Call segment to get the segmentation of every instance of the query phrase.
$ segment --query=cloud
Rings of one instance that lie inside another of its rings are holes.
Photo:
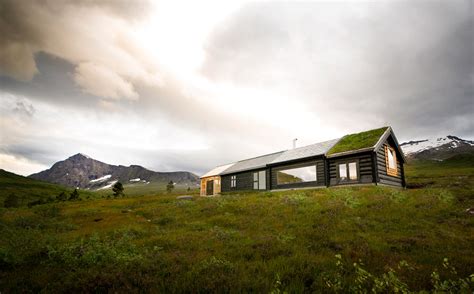
[[[472,117],[474,92],[472,12],[469,1],[436,1],[416,2],[410,1],[350,2],[255,2],[241,6],[200,2],[184,12],[182,4],[173,2],[119,1],[7,1],[0,1],[0,153],[12,160],[20,158],[44,167],[80,151],[111,164],[140,164],[157,171],[186,170],[202,173],[212,166],[289,148],[294,137],[302,145],[335,138],[348,133],[388,124],[393,125],[400,141],[450,134],[472,138],[474,134]]]
[[[397,129],[403,129],[408,137],[437,132],[457,132],[472,136],[474,123],[460,124],[473,114],[473,53],[474,35],[472,23],[472,4],[468,1],[437,1],[415,2],[410,1],[337,3],[319,2],[310,3],[270,2],[249,4],[217,27],[207,44],[207,58],[200,71],[216,83],[228,82],[240,87],[251,87],[272,89],[304,104],[326,124],[341,129],[363,129],[374,125],[391,124]]]
[[[122,97],[134,100],[138,99],[138,94],[131,83],[127,81],[119,75],[107,68],[102,66],[93,64],[94,63],[81,63],[76,68],[74,78],[75,82],[83,88],[86,93],[105,98],[118,99]],[[103,86],[107,84],[107,88]]]
[[[7,42],[4,46],[0,46],[0,75],[7,75],[12,77],[18,80],[25,81],[31,80],[34,75],[38,73],[38,70],[36,66],[32,50],[28,44],[24,44],[17,42]]]
[[[16,102],[16,106],[13,108],[13,112],[28,116],[28,117],[32,117],[34,114],[36,110],[33,105],[33,104],[25,100],[21,100]]]
[[[77,83],[85,92],[105,98],[123,99],[138,99],[138,94],[134,89],[134,83],[159,84],[159,76],[158,69],[153,62],[147,61],[147,55],[146,51],[130,44],[136,43],[133,32],[136,23],[147,16],[148,1],[107,1],[99,3],[92,1],[19,1],[7,0],[0,3],[0,34],[2,38],[0,45],[0,75],[8,76],[18,80],[25,81],[31,80],[38,72],[35,56],[41,52],[66,60],[74,66],[76,74],[75,79]],[[97,80],[104,83],[99,84]]]

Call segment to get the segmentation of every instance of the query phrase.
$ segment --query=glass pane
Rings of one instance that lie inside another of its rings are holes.
[[[355,162],[352,162],[348,164],[349,166],[349,176],[350,180],[357,180],[357,166]]]
[[[343,180],[346,180],[347,178],[347,167],[345,163],[343,164],[339,164],[339,178]]]
[[[264,171],[260,171],[258,175],[259,177],[259,189],[261,190],[265,190],[266,188],[266,172]]]
[[[253,181],[258,181],[258,173],[256,172],[254,173],[253,174]]]
[[[395,169],[396,167],[395,157],[393,153],[391,152],[395,152],[393,150],[389,149],[387,149],[388,153],[388,164],[390,169]]]
[[[254,190],[258,189],[258,181],[257,181],[253,183],[253,189],[256,189]]]
[[[286,184],[306,182],[313,181],[317,180],[316,170],[316,166],[308,166],[306,167],[297,168],[282,170],[277,172],[277,184]]]

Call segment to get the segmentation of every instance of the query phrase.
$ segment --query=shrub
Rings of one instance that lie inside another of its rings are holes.
[[[7,208],[13,208],[18,207],[20,206],[19,199],[16,195],[12,193],[11,195],[10,193],[4,201],[4,207]]]
[[[65,201],[67,200],[67,196],[65,192],[64,191],[62,192],[58,195],[56,196],[56,200],[59,201]]]
[[[80,199],[79,197],[79,193],[77,189],[73,189],[75,190],[70,194],[69,200],[72,201],[78,200]]]
[[[113,194],[113,195],[115,198],[120,197],[124,197],[124,188],[121,182],[120,183],[119,181],[114,184],[112,189],[114,193]]]

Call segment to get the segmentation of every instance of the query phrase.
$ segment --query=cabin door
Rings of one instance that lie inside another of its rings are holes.
[[[210,180],[206,182],[206,195],[213,195],[214,189],[214,181],[212,180]]]

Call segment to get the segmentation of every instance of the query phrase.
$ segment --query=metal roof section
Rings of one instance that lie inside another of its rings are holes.
[[[270,163],[271,164],[281,163],[310,157],[321,155],[325,155],[333,145],[334,146],[340,139],[334,139],[332,140],[326,141],[318,143],[292,149],[285,151],[279,156]]]
[[[236,162],[234,165],[227,169],[223,172],[220,174],[227,174],[234,173],[242,171],[250,170],[264,167],[275,159],[283,153],[284,151],[274,153],[260,156]]]
[[[236,163],[232,163],[230,164],[229,164],[218,166],[209,171],[200,177],[200,178],[204,178],[213,176],[217,176],[224,172],[226,170],[235,164]]]

